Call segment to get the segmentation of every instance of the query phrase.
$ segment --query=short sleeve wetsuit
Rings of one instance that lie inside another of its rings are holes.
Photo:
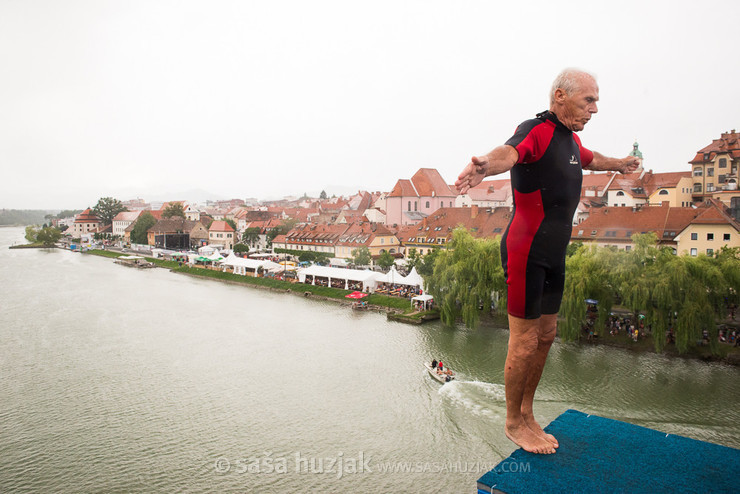
[[[502,240],[501,247],[502,262],[508,288],[508,313],[518,318],[535,319],[544,314],[556,314],[560,308],[565,278],[565,252],[571,236],[573,216],[580,199],[582,179],[582,169],[592,162],[593,153],[582,146],[578,136],[562,124],[553,113],[546,111],[520,124],[515,133],[506,143],[518,151],[518,161],[510,171],[514,206],[514,213]]]

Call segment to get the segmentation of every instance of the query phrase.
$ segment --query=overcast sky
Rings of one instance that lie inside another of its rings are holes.
[[[518,123],[547,108],[550,83],[562,68],[573,66],[594,72],[600,87],[599,112],[580,135],[585,146],[611,156],[626,157],[636,138],[645,157],[645,167],[656,172],[686,171],[695,153],[725,131],[740,128],[740,69],[737,30],[740,1],[726,1],[574,2],[538,1],[320,1],[0,0],[0,208],[85,208],[103,197],[182,200],[202,198],[275,198],[287,195],[345,194],[359,189],[389,191],[399,178],[409,178],[421,167],[435,167],[450,184],[473,154],[483,154],[510,137]]]

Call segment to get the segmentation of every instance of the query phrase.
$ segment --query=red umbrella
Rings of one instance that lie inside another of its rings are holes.
[[[345,298],[359,299],[368,296],[368,294],[366,293],[361,292],[357,291],[355,291],[351,293],[346,295]]]

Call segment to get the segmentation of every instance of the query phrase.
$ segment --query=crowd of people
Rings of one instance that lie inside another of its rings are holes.
[[[401,297],[410,298],[422,294],[421,288],[417,286],[411,285],[385,283],[379,283],[375,291],[377,293]]]

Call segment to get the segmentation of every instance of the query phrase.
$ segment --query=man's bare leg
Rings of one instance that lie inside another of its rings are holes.
[[[556,452],[553,444],[544,437],[531,429],[527,424],[522,413],[522,406],[529,377],[537,368],[539,337],[541,323],[539,319],[529,320],[519,318],[509,315],[509,322],[510,332],[508,350],[505,366],[505,388],[507,413],[505,431],[508,438],[526,451],[539,454],[550,454]],[[541,375],[541,367],[538,374]]]
[[[555,448],[559,447],[558,441],[553,435],[545,433],[539,423],[535,420],[533,412],[533,404],[535,392],[541,377],[548,353],[556,335],[557,319],[557,314],[542,315],[539,319],[538,338],[537,351],[526,382],[524,392],[521,409],[522,415],[527,426],[538,435],[548,440]]]

